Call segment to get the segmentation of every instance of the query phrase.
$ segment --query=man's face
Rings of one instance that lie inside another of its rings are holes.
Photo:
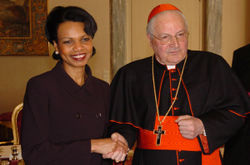
[[[147,34],[150,41],[150,44],[155,54],[156,58],[158,62],[164,65],[168,64],[169,65],[175,65],[182,61],[185,57],[187,55],[188,43],[188,34],[183,17],[178,13],[176,12],[166,11],[168,12],[161,13],[155,17],[152,23],[151,34]]]

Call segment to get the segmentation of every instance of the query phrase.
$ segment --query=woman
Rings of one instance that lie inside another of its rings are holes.
[[[27,85],[26,93],[24,99],[24,103],[21,138],[22,152],[26,165],[69,165],[71,164],[98,165],[103,163],[101,154],[107,154],[116,151],[121,151],[114,160],[119,161],[125,158],[124,154],[127,149],[125,145],[119,141],[114,141],[110,138],[103,139],[108,122],[109,100],[109,85],[105,82],[96,78],[91,75],[91,71],[87,64],[88,61],[95,52],[92,41],[94,37],[97,27],[96,22],[90,14],[81,8],[75,7],[59,7],[54,8],[50,13],[47,18],[45,29],[47,39],[54,46],[55,50],[53,54],[53,58],[58,60],[57,65],[50,71],[30,79]]]

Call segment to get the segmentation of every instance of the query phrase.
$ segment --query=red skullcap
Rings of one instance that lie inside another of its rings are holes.
[[[170,4],[161,4],[157,6],[151,11],[151,12],[148,18],[148,23],[152,18],[153,17],[159,13],[164,11],[171,10],[176,10],[180,12],[181,12],[178,8]]]

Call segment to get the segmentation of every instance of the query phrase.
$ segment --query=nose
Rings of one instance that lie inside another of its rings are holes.
[[[81,51],[84,47],[84,45],[80,42],[75,42],[73,49],[75,51]]]
[[[179,42],[176,36],[172,36],[169,42],[169,46],[172,47],[178,47],[179,46]]]

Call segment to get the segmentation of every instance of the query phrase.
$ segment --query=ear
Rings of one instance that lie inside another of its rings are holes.
[[[152,36],[149,34],[147,34],[147,37],[150,43],[151,48],[152,46]]]
[[[59,52],[58,46],[55,40],[54,42],[53,40],[53,44],[55,51]]]

